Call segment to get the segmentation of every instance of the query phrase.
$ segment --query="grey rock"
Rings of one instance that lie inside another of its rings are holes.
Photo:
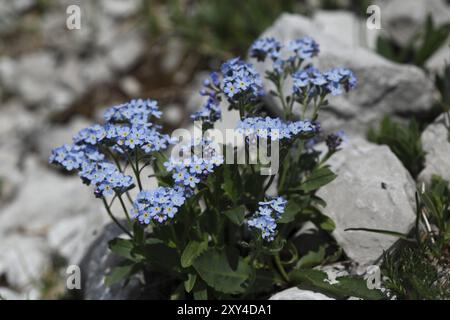
[[[336,300],[323,294],[307,290],[303,290],[296,287],[294,287],[282,291],[276,294],[269,298],[269,300]]]
[[[428,16],[431,15],[436,26],[439,26],[444,24],[450,22],[450,9],[444,0],[416,0],[412,1],[408,0],[393,0],[391,1],[384,1],[380,3],[380,6],[382,14],[382,27],[395,42],[401,46],[405,46],[421,31]]]
[[[169,124],[174,126],[180,123],[183,119],[184,113],[181,107],[177,104],[173,104],[164,108],[163,119],[163,120]]]
[[[446,67],[450,65],[450,36],[439,49],[426,61],[425,65],[426,69],[433,73],[433,74],[437,74],[441,75],[443,74]]]
[[[449,132],[446,125],[444,116],[440,116],[436,121],[428,126],[422,134],[421,139],[423,148],[426,153],[425,158],[425,167],[418,178],[421,181],[429,183],[431,180],[433,175],[437,175],[450,182],[450,147]],[[447,125],[449,125],[448,120],[447,121]]]
[[[324,70],[334,67],[343,66],[347,67],[354,71],[358,79],[358,87],[350,93],[342,96],[329,98],[330,105],[323,109],[319,119],[327,130],[335,130],[345,127],[348,134],[365,135],[369,125],[377,121],[386,113],[393,114],[417,113],[429,110],[433,102],[433,85],[420,68],[393,63],[383,58],[370,50],[357,46],[349,46],[326,33],[309,19],[300,15],[284,14],[268,29],[264,32],[263,36],[274,36],[284,43],[303,36],[311,36],[320,44],[321,52],[318,58],[314,60],[319,69]],[[279,113],[279,103],[273,99],[269,99],[268,103]],[[261,72],[271,67],[257,62],[256,67]],[[273,85],[265,79],[265,89],[273,89]],[[288,82],[285,87],[286,92],[291,92],[291,86]]]
[[[36,157],[28,157],[24,164],[24,174],[25,178],[19,191],[14,201],[3,208],[0,217],[0,229],[3,232],[11,232],[19,230],[23,232],[32,234],[44,231],[61,219],[82,214],[99,214],[102,203],[95,199],[92,190],[82,184],[77,176],[65,177],[58,174],[55,169],[51,170],[41,166],[40,163]]]
[[[139,274],[132,276],[126,285],[124,280],[110,286],[107,286],[104,282],[105,275],[107,274],[122,261],[117,255],[112,254],[108,248],[108,242],[114,238],[124,236],[123,233],[115,224],[112,223],[107,225],[95,241],[84,257],[81,264],[83,298],[90,300],[113,300],[136,299],[167,299],[167,289],[170,288],[170,279],[162,275],[151,274],[146,276]]]
[[[62,84],[59,80],[57,73],[57,67],[56,60],[52,53],[45,51],[39,51],[14,59],[7,57],[0,59],[0,82],[11,92],[18,95],[27,105],[32,107],[41,106],[51,112],[64,110],[74,101],[75,97],[74,92]]]
[[[375,263],[385,250],[389,249],[397,239],[393,237],[380,234],[358,231],[344,231],[348,228],[366,228],[390,230],[405,233],[409,231],[415,221],[414,198],[415,184],[409,173],[387,146],[378,146],[360,139],[355,139],[332,157],[329,163],[338,176],[335,180],[318,191],[318,196],[324,199],[327,203],[324,213],[334,220],[337,228],[332,233],[338,243],[342,247],[349,258],[362,265]]]
[[[133,30],[126,33],[115,39],[114,43],[108,49],[108,53],[107,57],[110,65],[114,70],[124,72],[129,70],[137,61],[143,54],[145,49],[139,30]]]

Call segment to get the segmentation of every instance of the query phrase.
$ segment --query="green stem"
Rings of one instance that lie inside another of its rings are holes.
[[[285,281],[288,283],[290,282],[289,277],[284,268],[281,262],[280,258],[279,253],[277,253],[274,258],[275,259],[275,263],[279,272]]]
[[[115,224],[125,233],[131,237],[129,238],[133,238],[132,234],[115,218],[110,209],[110,208],[107,203],[105,198],[103,197],[102,196],[103,203],[108,214]]]
[[[118,195],[119,200],[123,209],[127,220],[130,225],[132,223],[127,209],[123,200],[121,196],[122,195]]]
[[[140,191],[142,191],[142,183],[140,177],[139,163],[138,154],[136,150],[135,152],[135,168],[136,172],[135,173],[138,184]]]

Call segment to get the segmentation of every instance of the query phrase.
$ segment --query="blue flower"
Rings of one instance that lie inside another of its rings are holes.
[[[252,228],[258,229],[261,234],[262,238],[269,242],[274,240],[274,237],[276,233],[277,222],[281,217],[282,213],[284,213],[287,201],[282,197],[278,197],[271,200],[258,203],[259,207],[252,218],[248,220],[247,224]]]
[[[241,99],[244,101],[252,101],[264,95],[264,91],[262,85],[262,81],[258,73],[254,70],[253,66],[238,58],[235,58],[222,63],[221,70],[223,78],[221,90],[232,104],[236,103]]]
[[[209,97],[205,104],[203,106],[200,111],[194,113],[191,117],[194,121],[201,121],[206,124],[212,124],[217,121],[221,119],[221,115],[220,102],[219,100],[212,97]]]
[[[326,144],[330,151],[334,151],[338,149],[341,144],[347,140],[347,138],[344,131],[342,130],[339,131],[328,135],[325,140]]]
[[[304,37],[294,40],[290,41],[288,45],[288,49],[292,51],[296,54],[296,56],[303,60],[306,59],[311,58],[318,55],[319,53],[319,46],[312,38],[308,37]]]
[[[249,53],[250,57],[256,58],[258,62],[259,61],[264,61],[268,55],[275,62],[279,57],[279,52],[282,46],[276,39],[271,37],[266,38],[260,38],[255,41],[250,48]]]
[[[324,73],[322,73],[314,67],[308,67],[308,68],[300,70],[292,74],[293,82],[293,88],[294,94],[298,96],[301,102],[305,96],[311,98],[318,95],[324,96],[330,93],[334,96],[337,95],[342,94],[344,90],[348,91],[356,86],[357,81],[355,75],[349,69],[339,68],[332,69]]]
[[[186,198],[182,189],[165,187],[159,187],[152,190],[144,190],[139,193],[136,199],[133,203],[133,218],[138,220],[141,224],[148,224],[153,220],[154,222],[161,223],[173,218],[180,208],[184,203]]]
[[[309,120],[292,122],[285,122],[278,118],[262,117],[248,117],[238,123],[237,128],[238,132],[246,136],[247,141],[251,143],[256,143],[256,139],[259,138],[265,139],[269,138],[273,140],[279,140],[290,139],[295,136],[311,134],[315,132],[315,127]]]
[[[195,189],[198,183],[206,178],[209,173],[213,172],[214,168],[224,163],[223,155],[218,153],[213,142],[207,139],[200,139],[200,140],[192,142],[182,147],[182,152],[191,154],[188,158],[180,158],[172,157],[164,163],[164,166],[168,172],[172,173],[172,177],[177,186],[185,190],[191,192]],[[195,155],[195,150],[201,150],[201,156]]]
[[[152,117],[159,118],[161,117],[162,113],[158,108],[157,101],[149,99],[134,99],[129,102],[118,105],[110,108],[105,111],[104,116],[105,121],[112,123],[125,122],[132,124],[140,124],[149,123]]]

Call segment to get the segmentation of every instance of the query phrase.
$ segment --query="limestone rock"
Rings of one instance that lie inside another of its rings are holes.
[[[336,300],[323,294],[307,290],[303,290],[296,287],[294,287],[282,291],[276,294],[269,298],[269,300]]]
[[[360,139],[355,139],[332,157],[329,163],[338,176],[335,180],[318,191],[318,196],[324,199],[327,203],[324,213],[333,219],[336,225],[333,235],[342,247],[349,258],[362,265],[374,263],[382,254],[386,250],[394,244],[397,238],[380,234],[360,231],[344,231],[348,228],[366,228],[390,230],[405,233],[410,230],[415,220],[414,199],[414,182],[408,172],[387,146],[378,146]]]
[[[444,116],[441,116],[433,123],[428,126],[422,134],[421,139],[423,148],[426,153],[425,158],[425,167],[419,176],[419,180],[430,183],[433,175],[437,175],[450,182],[450,148],[449,131],[446,125]]]

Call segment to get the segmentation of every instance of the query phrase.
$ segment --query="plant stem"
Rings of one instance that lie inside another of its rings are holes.
[[[115,224],[125,233],[131,237],[129,238],[133,238],[133,235],[117,220],[112,213],[109,206],[108,205],[106,199],[103,197],[102,196],[103,203],[108,214]]]
[[[123,209],[127,220],[130,225],[132,223],[127,209],[123,200],[121,196],[122,195],[118,195],[119,200]]]
[[[280,258],[279,253],[277,253],[274,258],[275,259],[275,263],[277,267],[278,270],[285,281],[289,283],[290,282],[289,277],[284,268],[281,262]]]
[[[135,168],[136,172],[135,173],[138,184],[140,191],[142,191],[142,183],[140,177],[139,163],[138,154],[136,150],[135,152]]]

